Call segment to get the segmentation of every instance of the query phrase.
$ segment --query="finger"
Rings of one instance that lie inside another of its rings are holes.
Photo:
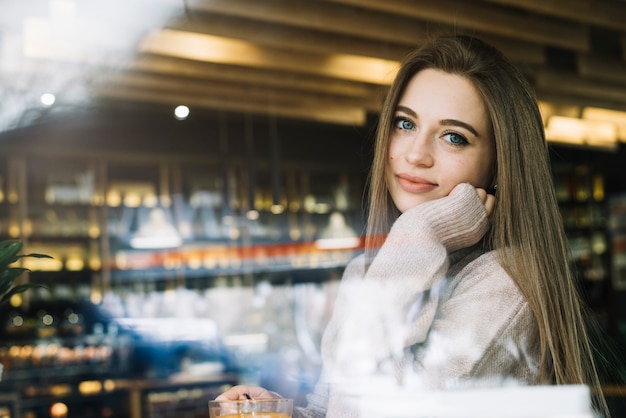
[[[487,214],[487,216],[489,216],[493,213],[494,207],[495,209],[496,198],[495,196],[490,194],[486,194],[486,199],[484,202]]]
[[[249,390],[247,393],[248,396],[253,399],[270,398],[274,398],[281,397],[276,394],[267,390],[267,389],[261,387],[255,386],[248,386]]]
[[[240,400],[247,399],[246,395],[251,389],[247,386],[243,385],[238,385],[229,389],[216,397],[216,400],[222,401],[233,400]]]
[[[489,196],[485,189],[480,188],[476,188],[476,191],[483,204],[486,202],[488,196]]]
[[[237,385],[224,392],[216,397],[216,400],[220,401],[233,400],[244,400],[249,399],[272,398],[276,397],[273,393],[261,387],[255,386],[241,385]]]

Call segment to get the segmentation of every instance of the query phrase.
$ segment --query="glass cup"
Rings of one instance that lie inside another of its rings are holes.
[[[293,409],[293,399],[281,398],[266,398],[264,399],[236,400],[237,401],[219,401],[215,400],[209,401],[209,417],[212,418],[276,418],[291,418]]]

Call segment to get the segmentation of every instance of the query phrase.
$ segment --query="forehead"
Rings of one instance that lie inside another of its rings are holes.
[[[455,101],[460,104],[469,104],[478,105],[484,109],[484,101],[480,93],[471,80],[463,76],[433,69],[424,69],[413,75],[405,87],[400,100],[408,101],[412,100],[427,99],[441,101],[445,100],[450,101]]]

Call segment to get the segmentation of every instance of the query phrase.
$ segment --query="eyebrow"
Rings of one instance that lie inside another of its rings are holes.
[[[455,119],[445,119],[440,121],[440,124],[444,126],[456,126],[461,127],[467,130],[472,133],[476,137],[480,137],[480,136],[475,128],[469,124]],[[407,107],[399,105],[396,109],[397,111],[401,111],[408,114],[413,117],[417,119],[418,115],[411,109]]]

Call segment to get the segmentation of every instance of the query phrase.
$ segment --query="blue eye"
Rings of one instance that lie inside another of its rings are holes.
[[[462,135],[454,132],[449,132],[451,133],[446,133],[444,136],[450,144],[455,145],[464,145],[468,143],[467,139]]]
[[[394,121],[394,126],[399,129],[406,130],[410,130],[414,129],[415,125],[414,124],[411,120],[401,117],[396,117]]]

